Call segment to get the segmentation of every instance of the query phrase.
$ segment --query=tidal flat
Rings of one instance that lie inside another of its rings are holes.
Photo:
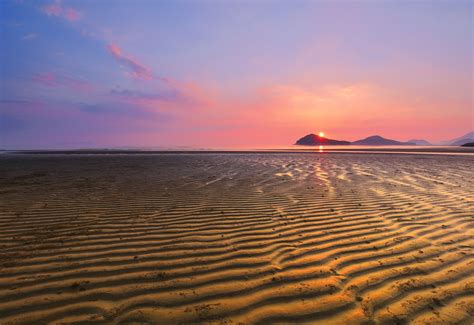
[[[279,323],[364,324],[470,324],[474,318],[474,156],[429,155],[385,153],[191,153],[145,154],[4,154],[0,156],[0,324],[262,324]]]

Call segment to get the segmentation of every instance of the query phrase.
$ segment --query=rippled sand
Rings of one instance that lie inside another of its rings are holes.
[[[471,324],[474,316],[474,157],[382,154],[256,154],[83,155],[29,156],[3,155],[0,159],[0,324],[84,323],[188,324],[192,323],[245,324],[286,322],[336,324]]]

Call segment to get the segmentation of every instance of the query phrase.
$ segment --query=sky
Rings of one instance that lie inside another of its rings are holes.
[[[305,134],[323,131],[328,138],[352,141],[376,134],[397,140],[424,139],[435,142],[455,138],[474,130],[473,86],[473,2],[460,0],[448,1],[353,1],[215,0],[164,1],[140,0],[46,0],[0,0],[0,149],[38,149],[126,147],[151,148],[188,148],[266,147],[290,145]]]

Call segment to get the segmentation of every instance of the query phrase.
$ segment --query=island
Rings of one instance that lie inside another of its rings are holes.
[[[309,134],[305,136],[296,141],[296,145],[314,146],[321,145],[349,145],[352,144],[348,141],[337,140],[329,139],[325,137],[319,135],[313,134]]]
[[[377,135],[372,136],[368,137],[367,138],[355,141],[350,144],[355,145],[367,145],[371,146],[390,145],[416,145],[415,143],[409,142],[402,142],[390,139],[387,139]]]

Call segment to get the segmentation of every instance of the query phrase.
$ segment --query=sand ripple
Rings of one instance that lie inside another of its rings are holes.
[[[287,322],[377,324],[470,324],[474,318],[474,190],[474,157],[365,154],[289,154],[190,154],[87,156],[23,156],[5,155],[0,158],[0,283],[0,324],[76,323],[81,324],[108,323],[177,324],[181,323],[260,324]]]

